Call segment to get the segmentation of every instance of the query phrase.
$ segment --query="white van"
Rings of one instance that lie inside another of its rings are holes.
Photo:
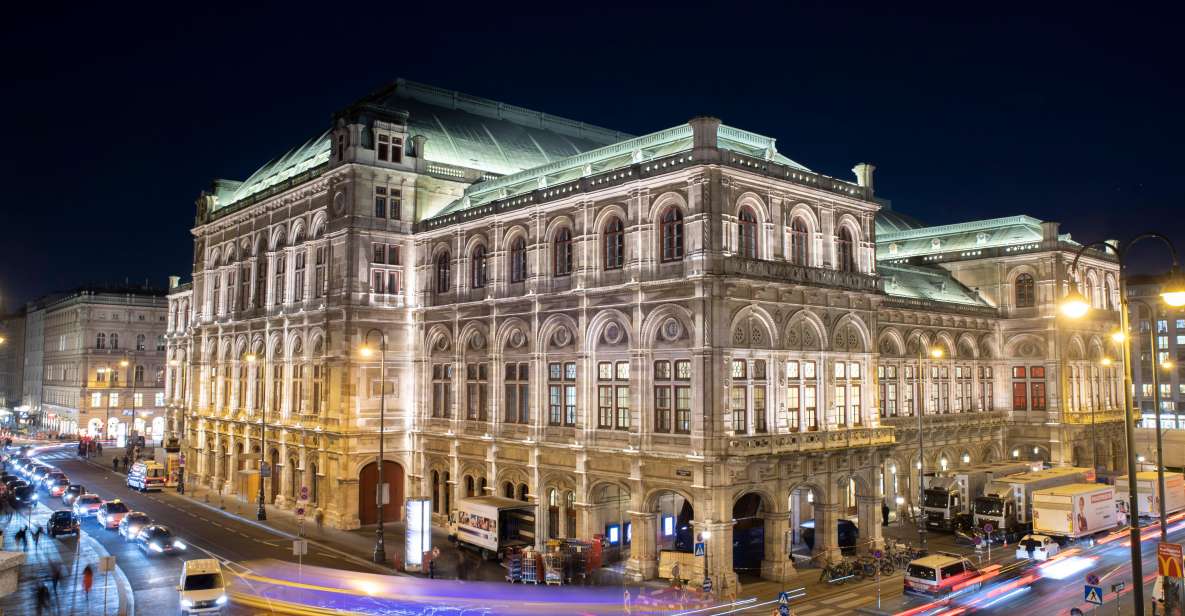
[[[220,565],[217,560],[207,558],[190,560],[184,562],[177,590],[180,595],[180,611],[181,615],[222,613],[228,601],[225,584]]]
[[[141,461],[134,464],[127,476],[126,485],[139,491],[162,490],[166,482],[166,475],[164,466],[154,461]]]
[[[938,552],[910,562],[906,570],[904,580],[904,593],[931,596],[943,596],[966,589],[977,590],[983,582],[967,583],[971,580],[979,576],[979,570],[966,558],[954,553]]]

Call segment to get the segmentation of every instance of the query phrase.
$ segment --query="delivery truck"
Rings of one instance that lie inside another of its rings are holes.
[[[449,514],[449,538],[479,551],[485,559],[499,556],[509,548],[530,546],[535,544],[535,504],[497,496],[485,496],[460,499],[457,508]]]
[[[970,525],[974,499],[982,494],[985,487],[994,479],[1041,469],[1041,462],[997,462],[974,466],[966,469],[944,472],[938,476],[928,479],[924,494],[924,513],[927,529],[950,531]]]
[[[1035,491],[1032,495],[1032,532],[1056,538],[1061,542],[1072,541],[1115,529],[1119,524],[1115,502],[1116,490],[1114,486],[1095,483],[1074,483]]]
[[[1159,503],[1157,499],[1159,495],[1157,471],[1142,471],[1136,473],[1138,512],[1139,517],[1159,517]],[[1164,472],[1165,486],[1165,507],[1166,515],[1185,509],[1185,475],[1180,473]],[[1115,479],[1116,498],[1120,503],[1121,510],[1126,515],[1128,505],[1129,487],[1128,476],[1124,475]]]
[[[983,530],[989,523],[994,531],[1010,536],[1020,536],[1030,530],[1032,513],[1032,495],[1035,491],[1073,483],[1093,482],[1095,478],[1094,471],[1086,468],[1070,467],[1059,467],[1028,473],[1013,475],[994,480],[985,489],[984,494],[976,498],[973,517],[975,528]]]

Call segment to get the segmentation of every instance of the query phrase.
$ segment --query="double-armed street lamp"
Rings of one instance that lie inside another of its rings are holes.
[[[361,356],[369,358],[375,354],[375,349],[370,343],[371,334],[378,334],[378,350],[380,357],[380,401],[379,446],[377,469],[376,504],[378,511],[378,524],[376,530],[376,541],[373,554],[373,561],[377,563],[385,563],[385,513],[388,497],[384,480],[385,450],[385,406],[387,383],[385,376],[387,343],[387,335],[377,328],[371,328],[363,338],[363,344],[359,350]]]
[[[1168,278],[1162,286],[1161,299],[1167,305],[1173,307],[1185,306],[1185,281],[1180,270],[1175,246],[1166,236],[1153,232],[1138,235],[1124,243],[1098,241],[1082,245],[1075,255],[1069,270],[1077,271],[1078,262],[1083,253],[1090,248],[1110,249],[1117,257],[1119,264],[1120,331],[1113,335],[1113,340],[1122,342],[1124,378],[1124,411],[1129,491],[1129,511],[1133,606],[1135,616],[1144,616],[1143,570],[1140,529],[1137,522],[1139,511],[1138,505],[1137,462],[1135,448],[1134,429],[1132,348],[1130,332],[1129,302],[1125,272],[1128,253],[1132,246],[1144,240],[1155,239],[1166,245],[1171,255],[1172,265]],[[1064,316],[1073,319],[1081,319],[1090,311],[1091,305],[1075,284],[1062,299],[1060,309]],[[1163,461],[1158,450],[1158,469],[1163,469]],[[1161,473],[1160,486],[1163,501],[1163,470],[1157,470]],[[1157,409],[1157,434],[1159,442],[1159,403]],[[1161,523],[1163,541],[1165,520],[1162,513]]]

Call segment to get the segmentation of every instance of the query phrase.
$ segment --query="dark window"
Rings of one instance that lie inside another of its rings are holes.
[[[1031,307],[1035,305],[1035,286],[1033,277],[1029,274],[1025,273],[1017,276],[1014,284],[1015,288],[1015,304],[1017,308],[1026,307]]]
[[[512,283],[522,282],[526,276],[526,246],[524,238],[520,237],[514,240],[511,246],[511,270],[510,275]]]
[[[486,285],[487,279],[487,266],[486,251],[484,245],[478,245],[473,251],[471,261],[472,273],[471,288],[482,288]]]
[[[850,272],[857,270],[855,260],[854,242],[850,231],[845,227],[841,227],[837,236],[837,270]]]
[[[800,265],[809,265],[809,232],[805,222],[802,218],[797,217],[792,221],[791,228],[791,259],[793,263]]]
[[[386,218],[386,206],[387,200],[385,187],[375,187],[374,210],[374,216],[380,218]]]
[[[604,266],[605,270],[622,269],[624,261],[624,226],[620,218],[612,217],[605,228],[603,252],[604,260]]]
[[[446,252],[437,257],[436,268],[436,289],[438,293],[444,293],[449,291],[450,283],[450,255]]]
[[[573,262],[573,256],[572,237],[569,229],[563,228],[558,232],[554,243],[555,275],[560,276],[570,275],[572,271]]]
[[[737,251],[741,256],[756,259],[758,254],[757,247],[757,220],[755,215],[752,210],[746,207],[741,210],[738,217],[738,222]]]
[[[683,214],[678,208],[672,207],[666,210],[661,217],[662,261],[682,260],[684,253],[684,239]]]

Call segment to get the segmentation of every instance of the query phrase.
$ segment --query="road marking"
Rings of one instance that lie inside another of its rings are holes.
[[[821,599],[819,600],[831,601],[842,600],[851,598],[859,596],[859,593],[848,591]]]
[[[856,598],[837,603],[827,603],[830,605],[835,605],[844,609],[848,609],[865,603],[869,601],[869,597],[856,597]]]
[[[826,607],[819,608],[808,610],[795,610],[795,613],[799,616],[822,616],[835,613],[835,609]]]

